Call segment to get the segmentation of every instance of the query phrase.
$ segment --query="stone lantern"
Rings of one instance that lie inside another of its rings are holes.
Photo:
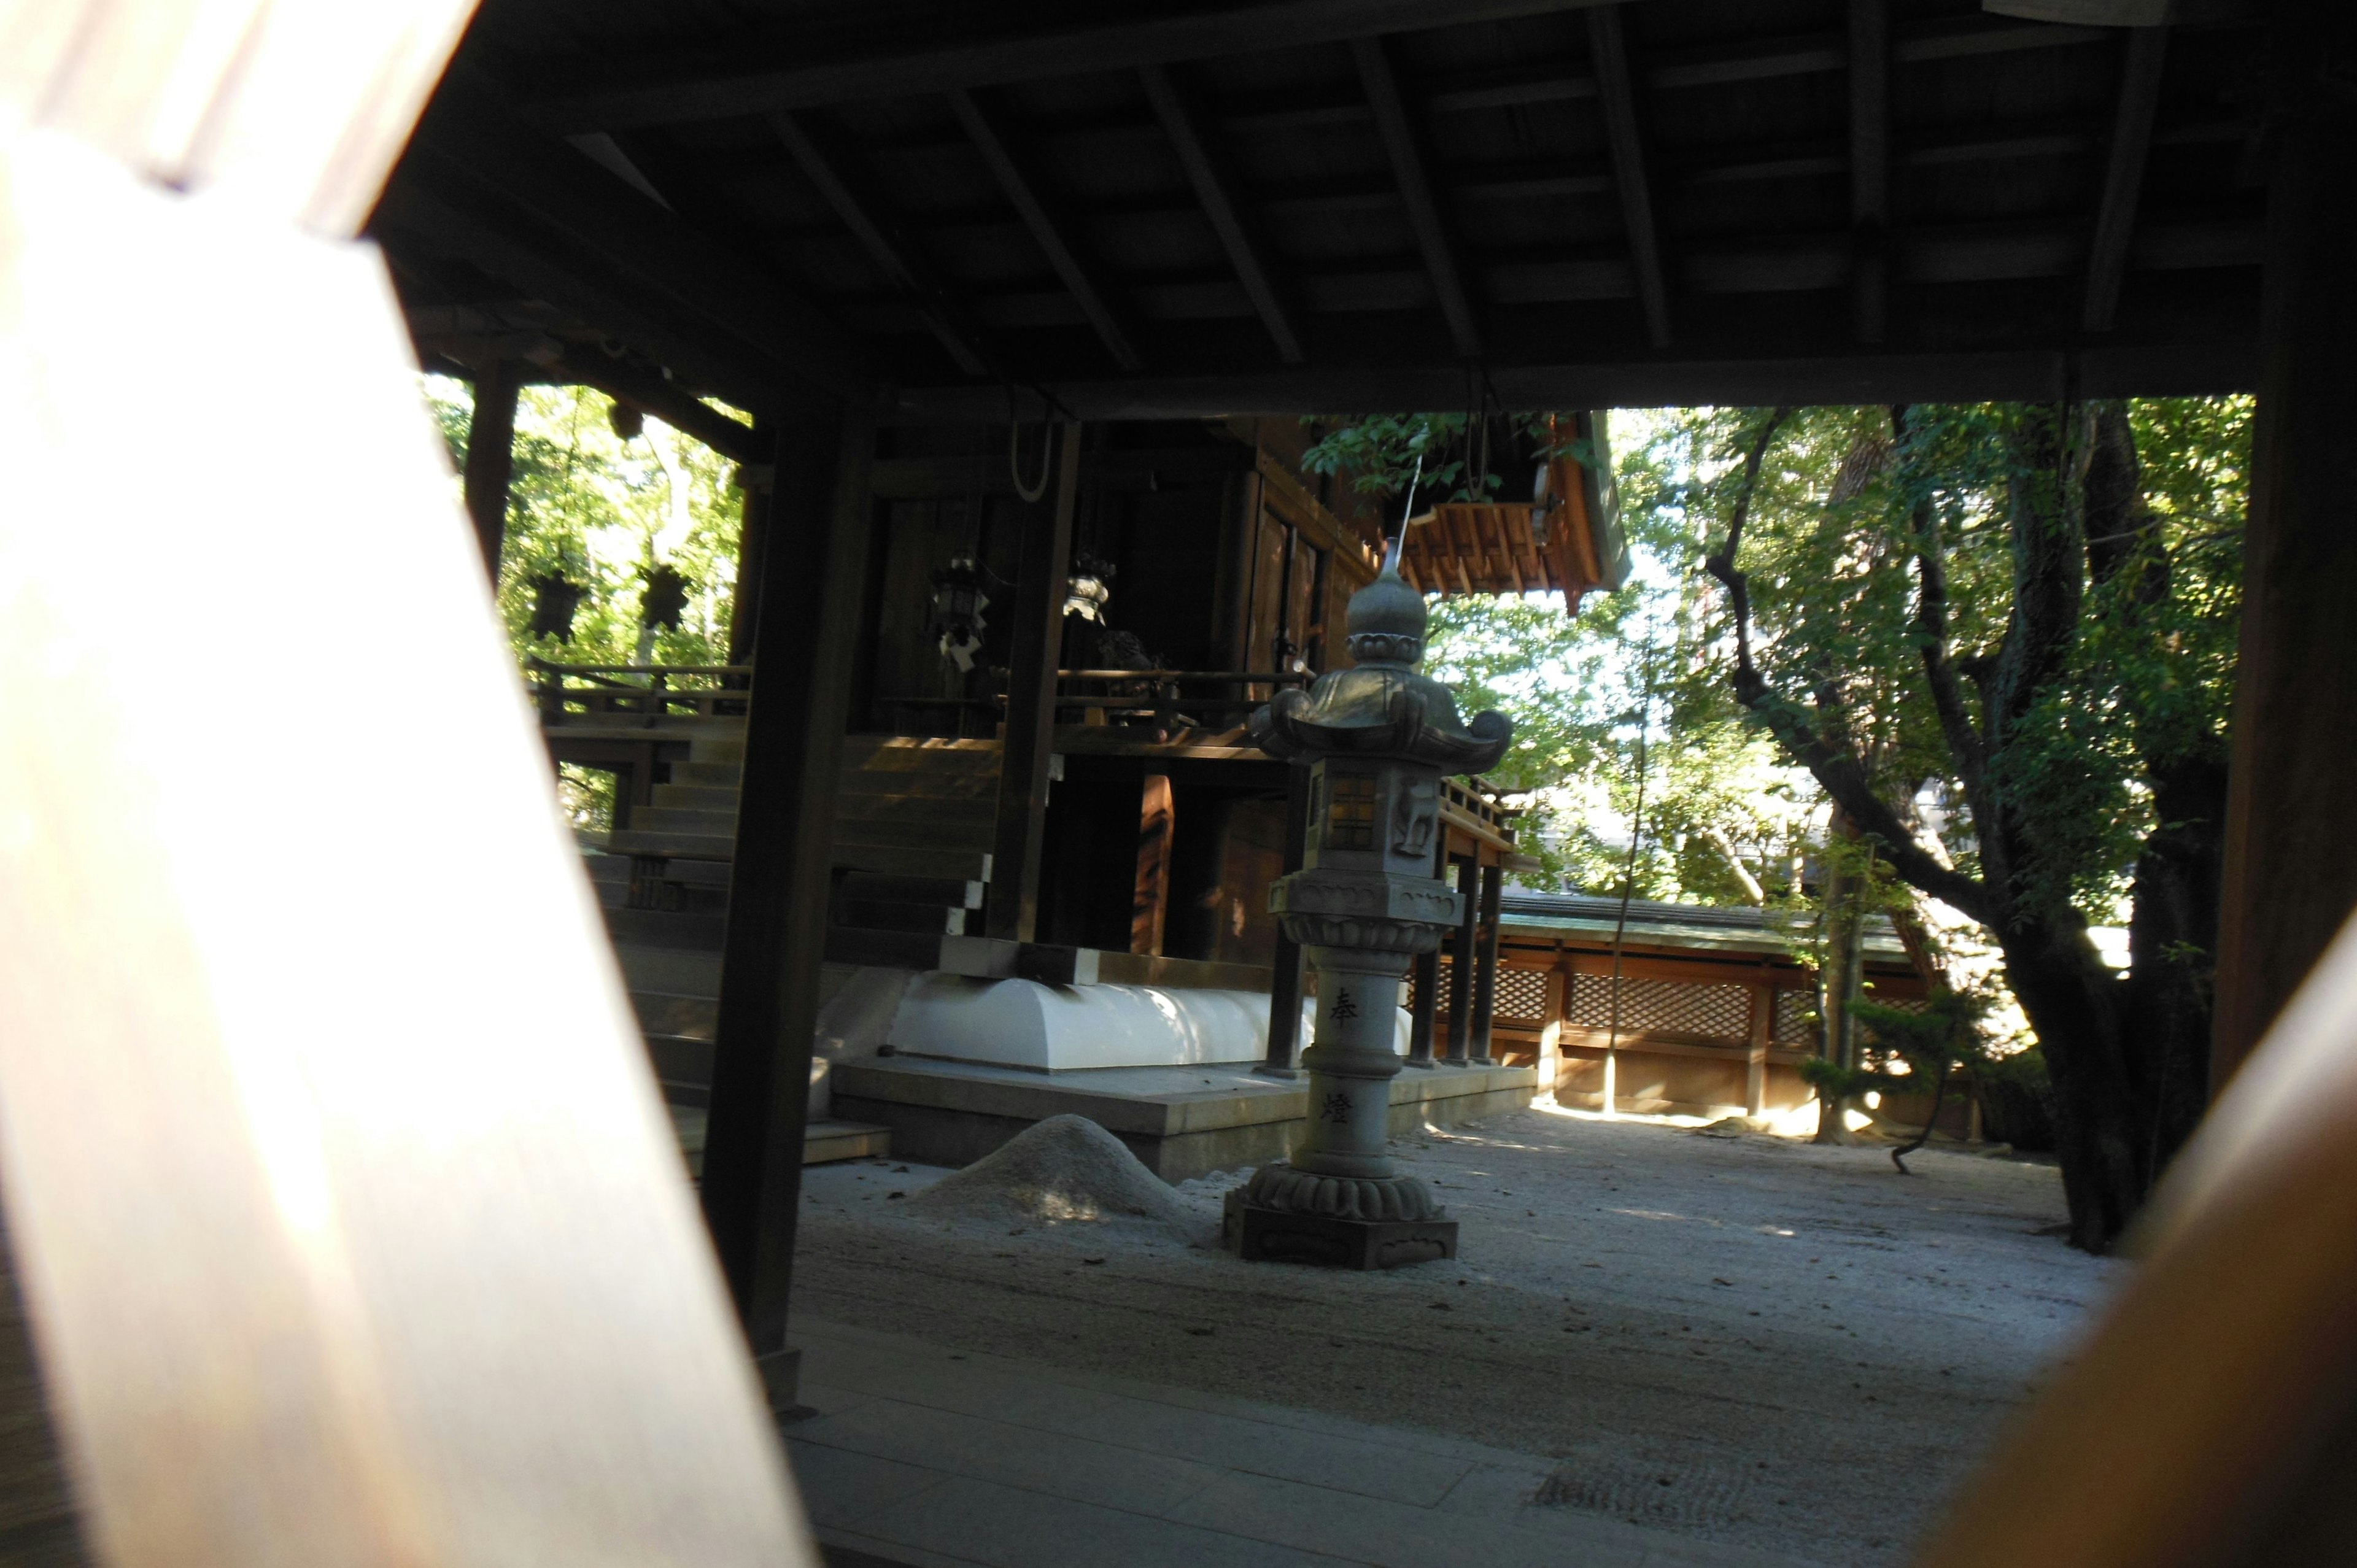
[[[1309,822],[1303,868],[1272,885],[1268,905],[1318,972],[1314,1043],[1301,1058],[1308,1075],[1308,1133],[1285,1162],[1258,1169],[1241,1199],[1239,1238],[1242,1256],[1379,1269],[1455,1255],[1457,1229],[1420,1179],[1399,1173],[1386,1155],[1391,1079],[1402,1069],[1394,1037],[1404,978],[1413,956],[1431,951],[1461,918],[1460,897],[1433,874],[1442,777],[1490,768],[1511,739],[1511,722],[1492,712],[1463,724],[1450,691],[1419,672],[1427,616],[1423,597],[1399,576],[1396,540],[1382,574],[1351,599],[1346,628],[1355,667],[1325,672],[1307,691],[1283,690],[1252,716],[1250,736],[1265,753],[1311,769]]]

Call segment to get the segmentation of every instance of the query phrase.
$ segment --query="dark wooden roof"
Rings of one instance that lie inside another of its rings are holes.
[[[558,354],[570,345],[755,406],[788,407],[800,385],[877,395],[906,418],[1005,419],[1008,384],[1041,387],[1087,418],[1466,406],[1484,392],[1521,407],[2208,391],[2251,383],[2263,206],[2237,92],[2261,37],[2246,23],[2114,29],[1984,15],[1974,0],[1458,0],[1012,5],[984,0],[488,0],[377,220],[429,352]]]

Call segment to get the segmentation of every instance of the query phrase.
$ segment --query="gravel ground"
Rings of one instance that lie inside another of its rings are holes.
[[[1925,1150],[1901,1177],[1880,1147],[1835,1148],[1537,1108],[1394,1144],[1403,1163],[1435,1185],[1462,1226],[1461,1259],[1371,1276],[1240,1262],[1214,1245],[1219,1197],[1241,1173],[1183,1185],[1189,1222],[988,1221],[914,1215],[904,1202],[947,1172],[878,1161],[809,1170],[794,1310],[981,1350],[1448,1434],[1561,1460],[1543,1500],[1842,1565],[1898,1563],[1992,1434],[2081,1328],[2126,1264],[2081,1255],[2046,1233],[2065,1213],[2055,1170],[2022,1160]]]

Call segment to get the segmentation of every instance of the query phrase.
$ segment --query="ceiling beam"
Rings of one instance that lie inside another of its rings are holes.
[[[1633,83],[1620,5],[1592,8],[1587,15],[1590,47],[1598,102],[1620,194],[1629,251],[1649,340],[1658,349],[1667,347],[1671,338],[1666,283],[1636,110]]]
[[[1890,218],[1890,149],[1889,22],[1887,0],[1849,0],[1849,47],[1851,216],[1855,253],[1853,289],[1854,335],[1861,344],[1883,342],[1887,328],[1889,285],[1888,238]]]
[[[866,100],[904,97],[1232,55],[1242,47],[1259,51],[1328,44],[1362,36],[1489,22],[1585,8],[1602,0],[1456,0],[1437,16],[1429,0],[1260,0],[1162,16],[909,47],[909,30],[899,25],[874,27],[845,47],[776,36],[764,40],[760,55],[796,62],[780,69],[718,71],[687,66],[636,74],[634,81],[543,97],[535,116],[556,129],[580,131],[752,115]]]
[[[537,132],[460,82],[446,82],[414,138],[380,214],[381,220],[571,310],[588,327],[608,331],[749,407],[799,382],[841,396],[866,397],[880,382],[866,345],[765,274],[580,152]]]
[[[780,111],[768,117],[772,129],[826,202],[894,285],[912,298],[943,349],[965,375],[979,376],[990,373],[979,335],[970,327],[963,311],[929,264],[916,242],[899,231],[881,208],[852,188],[839,156],[822,146],[813,129],[791,112]]]
[[[1125,373],[1136,374],[1144,365],[1128,328],[1093,273],[1072,248],[1068,225],[1031,175],[1016,156],[999,123],[974,94],[959,89],[947,95],[957,119],[1063,285],[1075,300],[1118,367]]]
[[[2166,27],[2131,28],[2126,35],[2124,68],[2102,191],[2089,252],[2082,325],[2088,332],[2109,332],[2113,328],[2136,221],[2158,103],[2169,31]]]
[[[1493,368],[1491,376],[1503,408],[1521,412],[1593,407],[1731,406],[1999,401],[2057,402],[2065,397],[2197,395],[2248,391],[2255,386],[2259,350],[2253,340],[2227,340],[2178,345],[1905,354],[1883,352],[1682,360],[1659,356]],[[1241,374],[1052,383],[1060,405],[1083,420],[1152,420],[1450,406],[1463,398],[1463,368],[1451,363],[1288,370]],[[883,419],[903,424],[1005,423],[1005,403],[997,388],[899,388]]]
[[[1246,294],[1285,364],[1299,364],[1305,359],[1300,337],[1280,292],[1257,228],[1235,195],[1236,186],[1226,160],[1206,136],[1199,117],[1167,68],[1157,64],[1140,68],[1145,92]]]
[[[759,437],[752,427],[715,409],[664,377],[663,371],[576,343],[566,345],[561,360],[530,372],[528,380],[590,387],[660,420],[738,464],[767,464],[775,460],[775,440]]]
[[[1374,122],[1397,182],[1407,215],[1458,354],[1469,360],[1482,357],[1481,337],[1463,274],[1427,173],[1419,134],[1409,115],[1383,38],[1363,38],[1351,40],[1353,56]]]

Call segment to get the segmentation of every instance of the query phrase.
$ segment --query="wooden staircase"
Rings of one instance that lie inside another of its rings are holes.
[[[646,1040],[693,1166],[700,1162],[703,1109],[708,1101],[720,967],[743,754],[742,722],[716,718],[696,725],[688,760],[672,763],[668,780],[587,863]],[[830,962],[937,968],[943,937],[967,934],[990,877],[999,756],[996,744],[854,736],[846,741],[840,772],[832,857],[835,877],[826,950]],[[820,1119],[806,1134],[805,1163],[885,1153],[887,1130]]]

